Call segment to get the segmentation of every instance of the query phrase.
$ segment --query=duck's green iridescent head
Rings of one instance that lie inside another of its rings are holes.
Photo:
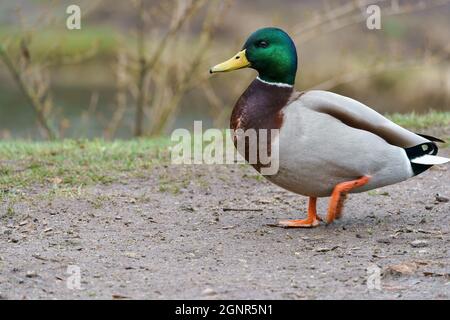
[[[297,70],[297,54],[295,45],[287,33],[280,29],[276,28],[264,28],[256,31],[248,38],[241,51],[231,59],[214,67],[209,71],[212,73],[230,71],[248,67],[258,70],[259,76],[262,80],[274,83],[294,84]]]

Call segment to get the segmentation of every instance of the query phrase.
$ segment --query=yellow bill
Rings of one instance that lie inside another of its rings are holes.
[[[235,56],[228,60],[224,62],[217,65],[210,69],[210,73],[226,72],[235,70],[243,68],[250,66],[250,62],[247,59],[246,54],[246,50],[241,50],[243,51],[238,52]]]

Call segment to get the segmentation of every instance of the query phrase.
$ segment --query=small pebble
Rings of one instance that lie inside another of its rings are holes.
[[[391,240],[387,238],[381,238],[377,240],[378,243],[389,244],[391,243]]]
[[[427,247],[429,245],[428,241],[424,240],[415,240],[410,243],[410,244],[412,247],[419,248]]]
[[[19,226],[23,226],[27,224],[28,224],[28,220],[23,220],[25,221],[21,221],[19,224]]]
[[[35,272],[37,271],[27,271],[26,273],[26,277],[29,278],[34,278],[38,276],[39,275]]]
[[[20,240],[16,237],[11,237],[10,240],[12,243],[18,243],[19,241]]]
[[[207,289],[203,290],[202,295],[209,296],[218,294],[216,292],[216,291],[210,288],[205,288]]]
[[[446,197],[442,196],[441,196],[437,194],[435,198],[437,200],[435,201],[446,203],[447,201],[448,203],[450,199]]]
[[[317,252],[325,252],[332,251],[338,248],[338,246],[334,246],[336,247],[329,247],[331,248],[325,247],[320,247],[314,250]]]

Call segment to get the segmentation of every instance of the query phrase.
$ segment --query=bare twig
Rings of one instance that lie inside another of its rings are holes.
[[[149,61],[147,65],[146,64],[146,69],[152,69],[159,61],[168,43],[172,36],[176,34],[181,28],[195,13],[206,1],[204,0],[191,0],[189,5],[185,6],[183,11],[179,15],[179,17],[175,17],[168,31],[159,43],[153,56]],[[185,2],[183,0],[179,3]]]
[[[137,48],[139,68],[138,83],[138,94],[136,107],[135,124],[135,131],[134,135],[138,137],[142,136],[143,132],[144,110],[145,105],[146,101],[146,96],[145,79],[147,75],[148,68],[147,67],[147,61],[145,53],[145,5],[144,0],[140,0],[137,7],[139,11],[139,17],[137,23]]]
[[[214,127],[220,127],[224,123],[228,116],[229,112],[228,108],[225,108],[221,100],[217,95],[212,87],[210,82],[204,82],[201,86],[204,95],[207,100],[209,105],[211,109],[211,114],[213,115]]]
[[[160,109],[153,108],[152,117],[152,125],[149,132],[149,135],[153,136],[161,134],[177,113],[177,107],[185,93],[196,83],[196,74],[203,58],[204,58],[211,41],[212,34],[221,22],[221,18],[216,18],[223,16],[223,11],[229,7],[231,1],[225,1],[221,2],[215,1],[210,1],[208,13],[204,21],[199,43],[198,48],[192,60],[189,64],[189,68],[185,70],[183,75],[177,83],[174,88],[172,97],[164,107]]]
[[[0,43],[0,58],[4,63],[22,92],[30,105],[36,114],[39,124],[43,128],[48,139],[52,140],[56,139],[57,135],[50,125],[44,113],[45,107],[41,102],[38,95],[33,92],[31,88],[29,88],[23,79],[21,74],[14,64],[6,51]]]
[[[128,64],[128,57],[124,52],[120,52],[117,59],[116,74],[116,108],[114,112],[111,120],[105,129],[104,134],[106,138],[111,139],[115,134],[118,129],[121,122],[125,113],[127,106],[127,88],[129,81],[127,72],[126,72]]]
[[[371,77],[385,72],[405,69],[408,68],[417,68],[422,67],[425,65],[430,65],[437,64],[441,62],[449,57],[449,50],[443,50],[439,54],[435,54],[431,56],[424,55],[422,59],[417,59],[406,61],[401,61],[381,64],[361,71],[351,72],[342,74],[334,77],[316,85],[310,88],[309,90],[330,90],[338,86],[356,81],[365,78]]]
[[[299,25],[293,28],[293,35],[300,38],[303,44],[304,43],[320,35],[337,31],[349,26],[363,22],[367,19],[364,9],[369,5],[378,3],[387,2],[387,0],[361,0],[357,1],[351,1],[335,9],[325,12],[320,15],[322,17],[309,23]],[[419,1],[413,4],[409,3],[400,5],[397,1],[391,1],[391,5],[387,7],[381,8],[383,17],[416,12],[426,10],[435,7],[450,3],[450,0],[431,0],[427,1]]]
[[[383,2],[390,1],[388,0],[359,0],[355,1],[350,1],[334,9],[329,10],[324,13],[318,14],[311,20],[300,24],[294,27],[294,36],[301,36],[305,33],[338,19],[350,14],[357,10],[360,10],[366,6]]]
[[[263,210],[264,209],[260,209],[244,208],[225,208],[221,209],[225,212],[230,211],[247,211],[258,212],[262,212]]]
[[[175,37],[178,32],[189,19],[203,6],[206,1],[202,0],[178,1],[178,5],[179,11],[174,13],[172,17],[172,21],[168,31],[159,42],[156,46],[156,50],[152,56],[148,59],[145,53],[145,36],[146,30],[145,21],[146,9],[143,0],[139,0],[138,4],[139,16],[137,28],[137,45],[138,67],[137,94],[135,124],[135,136],[142,136],[144,133],[144,115],[147,103],[148,75],[149,72],[154,72],[155,67],[159,62],[165,50],[171,39]],[[154,101],[154,97],[152,96],[150,102]]]

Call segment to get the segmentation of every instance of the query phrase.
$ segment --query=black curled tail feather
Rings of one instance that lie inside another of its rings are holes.
[[[421,134],[415,133],[418,135],[428,140],[435,142],[445,143],[446,142],[442,140],[433,136],[425,135],[426,134]]]
[[[426,155],[435,155],[438,153],[438,149],[437,145],[433,142],[426,142],[409,148],[405,148],[406,153],[410,161],[416,158]],[[432,167],[432,165],[428,165],[422,164],[411,163],[411,165],[414,175],[417,175],[425,171],[431,167]]]

